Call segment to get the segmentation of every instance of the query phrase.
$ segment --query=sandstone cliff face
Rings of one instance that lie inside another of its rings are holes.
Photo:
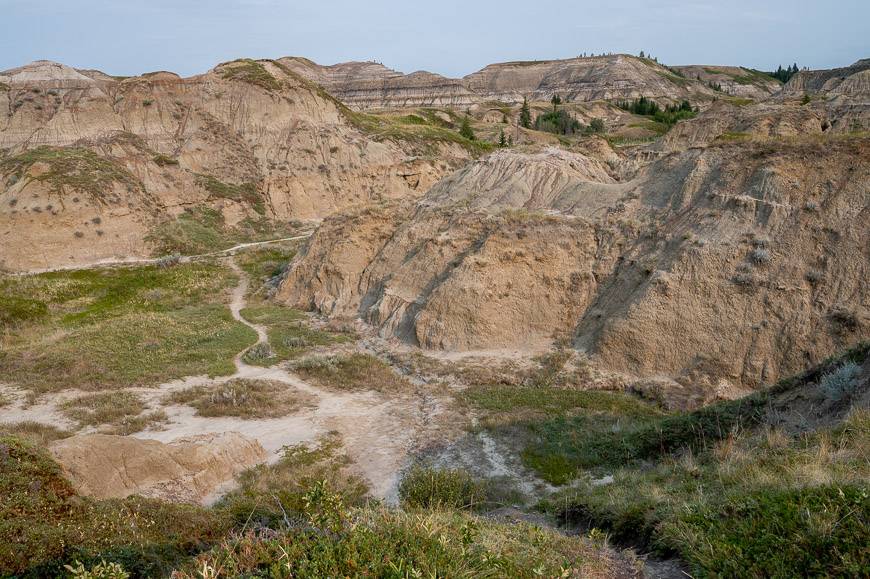
[[[327,220],[293,264],[279,292],[279,299],[294,306],[312,307],[331,315],[359,315],[382,333],[428,348],[459,350],[532,347],[567,335],[611,369],[643,377],[664,375],[682,379],[754,386],[796,371],[869,333],[867,276],[870,271],[867,183],[870,176],[870,143],[865,139],[774,146],[731,144],[673,153],[631,175],[620,175],[595,156],[553,150],[536,153],[502,152],[476,162],[437,185],[422,200],[339,216]]]
[[[525,97],[531,100],[549,100],[555,93],[569,101],[585,101],[635,98],[643,95],[663,99],[710,99],[715,93],[703,82],[679,76],[655,62],[626,55],[607,56],[548,61],[502,63],[490,65],[462,79],[452,79],[427,72],[417,72],[406,75],[372,62],[357,62],[323,66],[302,58],[283,58],[280,62],[302,76],[325,87],[328,91],[353,108],[358,109],[440,106],[462,108],[491,101],[518,103]]]
[[[585,101],[615,99],[630,99],[642,96],[677,100],[688,98],[693,100],[710,97],[714,92],[703,83],[692,79],[679,77],[663,66],[650,60],[626,55],[607,56],[551,61],[503,63],[491,65],[464,78],[465,84],[473,91],[486,99],[510,102],[522,102],[524,96],[532,100],[549,100],[554,93],[569,101]]]
[[[787,96],[792,95],[801,95],[805,93],[822,93],[835,96],[840,95],[850,95],[867,97],[870,92],[870,59],[862,59],[847,67],[825,70],[801,71],[794,75],[783,87],[783,94]]]
[[[684,77],[701,81],[706,84],[712,83],[721,87],[722,93],[737,97],[759,100],[769,97],[781,90],[782,84],[778,81],[762,73],[740,67],[732,66],[687,65],[671,67],[682,73]]]
[[[461,81],[422,71],[405,75],[375,62],[351,62],[325,66],[319,66],[307,59],[288,57],[278,61],[298,74],[322,86],[342,102],[356,109],[403,108],[427,106],[440,107],[466,107],[479,102],[479,97],[467,89]]]
[[[318,219],[340,208],[385,197],[418,196],[469,154],[457,145],[435,143],[434,148],[408,142],[375,138],[357,129],[341,104],[283,66],[271,61],[237,61],[220,65],[207,74],[186,79],[164,72],[120,80],[90,71],[80,72],[57,63],[39,62],[0,75],[0,148],[0,237],[6,239],[0,259],[9,268],[44,267],[69,260],[148,252],[142,237],[157,218],[174,215],[186,207],[209,205],[223,212],[230,223],[244,219]],[[101,235],[88,235],[87,241],[74,233],[94,218],[101,220]],[[46,255],[34,257],[21,249],[34,244]],[[70,178],[70,166],[78,177]]]

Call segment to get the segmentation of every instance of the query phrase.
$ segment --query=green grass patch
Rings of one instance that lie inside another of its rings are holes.
[[[210,175],[198,174],[196,181],[198,185],[204,189],[210,194],[210,198],[216,198],[227,199],[238,202],[250,204],[260,215],[265,214],[265,206],[263,196],[259,191],[256,184],[248,182],[240,184],[231,184],[225,183]]]
[[[110,196],[116,184],[121,184],[131,192],[145,193],[142,183],[120,164],[97,154],[88,149],[73,147],[57,147],[41,146],[0,161],[0,173],[47,184],[53,193],[61,195],[69,190],[85,193],[96,202],[105,204],[119,199]],[[36,164],[44,165],[46,169],[34,175],[29,171]]]
[[[460,395],[474,408],[496,414],[505,413],[513,414],[519,411],[530,410],[545,416],[556,414],[563,415],[578,411],[602,413],[631,417],[642,417],[658,415],[658,410],[646,403],[631,395],[615,392],[588,390],[579,390],[547,386],[520,386],[487,385],[470,387]]]
[[[653,465],[623,467],[613,471],[614,483],[601,486],[585,484],[553,497],[544,505],[562,513],[568,521],[606,529],[616,539],[645,545],[664,553],[676,553],[692,565],[695,576],[729,576],[749,572],[748,576],[828,576],[854,576],[855,570],[870,564],[867,524],[870,511],[866,482],[869,474],[866,456],[870,449],[870,412],[857,409],[840,427],[792,438],[778,430],[763,430],[730,436],[700,452],[665,456]]]
[[[216,265],[201,262],[179,265],[171,268],[145,267],[57,272],[33,276],[0,278],[0,296],[26,295],[47,305],[48,313],[42,318],[20,325],[17,331],[9,336],[0,357],[0,372],[8,382],[39,392],[55,391],[67,388],[98,390],[152,385],[171,379],[200,374],[221,375],[234,372],[233,356],[256,341],[256,335],[250,328],[233,320],[227,307],[223,303],[226,292],[237,280],[231,271]]]
[[[296,254],[297,242],[284,242],[260,247],[251,248],[235,256],[236,262],[249,278],[250,282],[250,292],[256,296],[264,297],[263,292],[264,286],[282,274],[289,263]],[[275,287],[273,283],[270,287]]]
[[[751,139],[752,135],[750,133],[740,132],[725,132],[718,136],[715,140],[722,142],[733,142],[747,140]]]
[[[249,307],[242,310],[241,315],[248,321],[254,324],[266,326],[269,342],[273,356],[260,361],[253,359],[248,362],[255,365],[272,365],[280,361],[296,358],[313,347],[322,346],[353,341],[354,337],[348,334],[341,334],[314,329],[309,327],[306,315],[302,312],[286,307],[263,304]]]
[[[550,577],[613,576],[615,566],[597,547],[575,537],[565,537],[556,532],[521,523],[506,525],[451,511],[436,511],[407,513],[385,509],[347,509],[344,520],[330,532],[299,527],[270,538],[250,536],[230,541],[200,557],[176,576],[180,579],[199,577],[198,570],[205,567],[221,569],[221,577],[239,577],[262,576],[311,578],[330,577],[510,577],[523,578]]]
[[[476,480],[467,471],[448,469],[439,469],[417,466],[411,470],[403,477],[399,487],[399,496],[404,507],[409,508],[474,510],[486,506],[487,490],[484,484]]]
[[[189,255],[203,254],[228,248],[241,243],[260,241],[293,236],[298,231],[293,224],[278,222],[264,218],[257,220],[244,220],[234,227],[227,226],[221,212],[205,207],[186,210],[175,219],[167,220],[155,226],[145,238],[153,248],[153,255],[170,255],[174,254]]]
[[[249,83],[269,91],[276,91],[282,88],[281,82],[272,75],[261,63],[251,59],[241,59],[235,61],[224,63],[219,66],[219,71],[223,79]]]
[[[807,577],[865,577],[870,571],[870,502],[867,486],[831,486],[784,490],[767,489],[731,498],[720,505],[704,507],[689,511],[674,522],[663,526],[661,541],[679,546],[679,551],[698,572],[698,576]]]

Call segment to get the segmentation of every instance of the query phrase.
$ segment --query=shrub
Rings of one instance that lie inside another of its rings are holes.
[[[162,154],[158,154],[152,158],[152,161],[159,166],[163,167],[168,166],[174,166],[179,165],[179,161],[171,157]]]
[[[159,258],[155,262],[158,268],[167,268],[175,266],[179,264],[181,260],[181,255],[176,253],[174,254],[166,255]]]
[[[758,247],[752,251],[750,255],[751,262],[761,265],[769,263],[772,259],[771,253],[767,249],[760,247]]]
[[[465,470],[439,469],[417,466],[404,476],[399,487],[399,495],[403,505],[407,508],[440,508],[468,510],[478,509],[485,504],[487,496],[486,486],[476,481]]]
[[[246,363],[255,364],[275,358],[275,355],[270,345],[264,341],[256,344],[247,350],[244,355],[243,358]]]
[[[596,134],[602,134],[605,132],[606,128],[603,120],[599,118],[594,118],[589,122],[588,132]]]
[[[834,370],[824,375],[819,382],[820,389],[832,400],[837,401],[850,398],[854,390],[857,385],[861,370],[860,366],[854,362],[848,361],[843,364]]]
[[[89,570],[85,568],[84,564],[78,561],[75,562],[75,567],[68,565],[63,566],[70,572],[71,577],[75,579],[128,579],[130,575],[126,572],[122,566],[116,563],[107,563],[101,560],[98,564],[94,566]]]
[[[460,127],[459,134],[464,138],[471,141],[474,141],[476,137],[472,128],[469,121],[469,117],[466,115],[463,119]]]

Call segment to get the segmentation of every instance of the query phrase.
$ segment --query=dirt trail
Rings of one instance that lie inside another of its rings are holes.
[[[428,392],[388,395],[372,391],[342,392],[327,390],[308,383],[278,366],[268,367],[251,366],[243,361],[247,348],[235,356],[236,373],[223,377],[192,376],[167,382],[152,388],[131,388],[126,390],[138,395],[150,410],[163,409],[169,421],[157,429],[134,433],[133,437],[169,442],[183,437],[201,434],[236,432],[260,442],[272,461],[279,459],[283,447],[303,443],[312,443],[330,431],[336,431],[342,435],[345,451],[353,462],[353,468],[368,480],[373,495],[390,503],[396,503],[398,479],[410,456],[422,443],[437,436],[435,432],[440,427],[436,417],[445,411],[446,402]],[[196,416],[193,408],[181,405],[164,405],[167,393],[195,386],[216,386],[237,378],[276,381],[315,397],[315,403],[293,414],[280,418],[247,420],[234,417],[211,418]],[[49,401],[25,407],[21,393],[7,387],[0,387],[19,400],[0,409],[0,423],[31,420],[75,429],[73,425],[59,410],[63,402],[84,392],[68,390],[53,395]],[[229,307],[233,317],[257,332],[258,344],[269,343],[266,328],[248,321],[240,313],[247,306],[248,278],[230,254],[225,262],[239,277],[239,283],[232,292]],[[93,432],[93,428],[80,431]]]
[[[8,273],[8,275],[19,276],[24,276],[63,271],[72,271],[105,267],[110,267],[132,265],[149,265],[157,263],[164,258],[143,258],[132,257],[128,258],[107,259],[86,263],[73,264],[61,266]],[[178,259],[181,263],[185,263],[211,257],[231,255],[240,250],[283,242],[305,239],[312,235],[314,231],[307,231],[300,235],[291,237],[268,240],[257,242],[250,242],[239,244],[223,250],[201,254],[182,256]]]

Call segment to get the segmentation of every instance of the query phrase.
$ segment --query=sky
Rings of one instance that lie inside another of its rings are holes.
[[[40,59],[54,60],[79,68],[96,68],[113,75],[134,75],[157,70],[170,70],[185,76],[203,73],[218,63],[242,57],[277,58],[290,55],[307,57],[323,65],[352,60],[373,60],[407,73],[422,69],[458,78],[493,62],[563,58],[589,53],[645,51],[667,64],[732,64],[767,70],[794,63],[814,69],[844,66],[870,55],[870,0],[633,0],[605,1],[429,0],[425,2],[372,0],[9,0],[0,0],[0,71]]]

